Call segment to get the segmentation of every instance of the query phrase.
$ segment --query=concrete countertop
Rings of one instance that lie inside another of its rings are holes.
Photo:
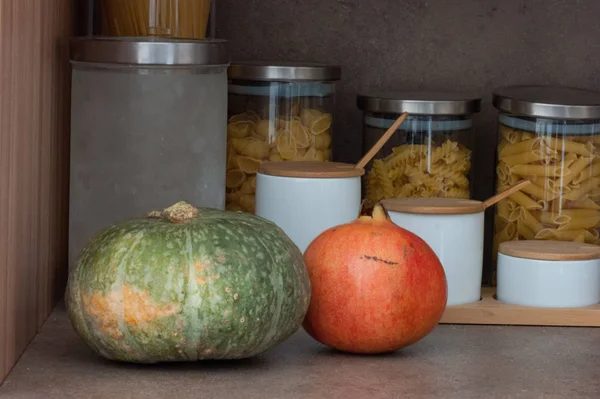
[[[332,351],[315,342],[302,331],[264,356],[244,361],[143,366],[112,363],[96,357],[74,334],[63,307],[59,306],[50,317],[0,389],[0,399],[57,398],[167,398],[276,399],[444,398],[593,398],[600,399],[600,329],[487,326],[460,326],[442,325],[419,343],[395,354],[380,356],[353,356]]]

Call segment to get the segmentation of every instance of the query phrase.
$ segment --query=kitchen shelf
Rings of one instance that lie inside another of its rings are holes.
[[[503,303],[495,299],[495,288],[483,287],[482,292],[482,299],[478,302],[470,304],[451,306],[447,308],[440,322],[442,324],[475,324],[498,325],[556,326],[600,327],[600,305],[578,308],[544,308],[528,307]]]

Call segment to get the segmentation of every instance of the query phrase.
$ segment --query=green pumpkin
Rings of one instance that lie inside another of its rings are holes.
[[[310,283],[300,250],[281,229],[271,222],[248,213],[230,212],[207,208],[195,208],[182,201],[161,212],[152,212],[148,217],[125,221],[106,228],[95,235],[84,249],[69,276],[66,295],[66,304],[71,322],[76,332],[90,348],[105,358],[130,362],[149,363],[172,361],[193,361],[203,359],[236,359],[254,356],[266,351],[290,337],[300,327],[310,302]]]

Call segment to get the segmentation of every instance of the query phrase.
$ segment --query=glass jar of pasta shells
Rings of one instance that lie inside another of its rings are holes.
[[[458,93],[440,92],[382,92],[357,95],[357,106],[364,112],[363,133],[363,146],[366,151],[376,142],[404,111],[410,115],[367,166],[367,172],[363,181],[365,205],[367,209],[380,200],[401,197],[430,197],[471,198],[471,153],[473,146],[472,115],[480,111],[481,98]]]
[[[560,87],[538,86],[511,86],[497,89],[494,93],[493,104],[499,110],[496,179],[496,190],[500,191],[522,180],[531,180],[531,184],[497,204],[495,213],[494,258],[501,242],[513,240],[548,240],[571,241],[599,244],[600,214],[600,105],[600,93],[588,90]]]
[[[335,84],[341,77],[341,67],[310,63],[277,63],[245,62],[243,63],[232,63],[229,69],[228,140],[226,186],[227,192],[226,209],[254,213],[255,203],[256,174],[261,163],[267,161],[328,161],[332,160],[331,153]]]

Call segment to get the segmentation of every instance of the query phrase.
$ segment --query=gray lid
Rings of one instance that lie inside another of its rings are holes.
[[[70,53],[71,61],[76,62],[102,63],[107,64],[182,66],[187,65],[227,65],[229,61],[228,41],[219,39],[191,40],[145,37],[81,37],[72,39],[70,43]]]
[[[341,79],[341,66],[304,62],[273,62],[251,61],[249,62],[236,62],[231,64],[228,71],[228,77],[231,79],[263,81],[336,81]]]
[[[405,112],[410,114],[433,115],[466,115],[479,112],[481,107],[481,98],[477,96],[464,93],[444,92],[430,92],[424,91],[420,92],[404,91],[389,91],[364,94],[357,95],[357,105],[359,109],[370,112],[391,113],[395,113],[399,114]]]
[[[590,90],[566,87],[540,86],[509,86],[496,89],[493,94],[493,106],[504,112],[526,116],[561,119],[600,119],[600,93]]]

